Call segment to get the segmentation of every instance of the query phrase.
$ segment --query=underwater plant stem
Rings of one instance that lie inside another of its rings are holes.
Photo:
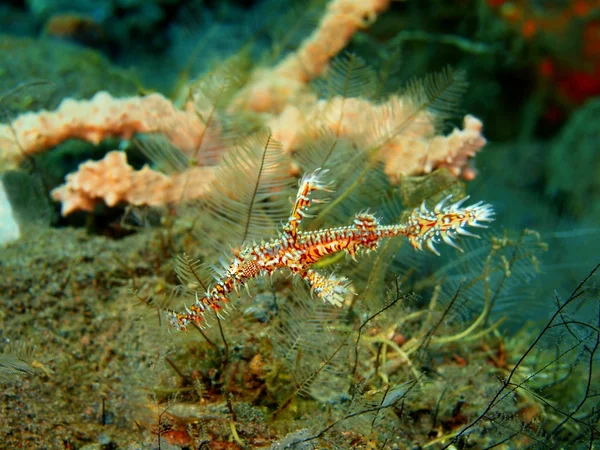
[[[423,449],[428,448],[436,444],[446,441],[455,437],[461,432],[459,431],[454,431],[456,432],[449,433],[435,439],[422,446]]]
[[[598,264],[592,270],[578,285],[573,291],[568,299],[559,305],[557,309],[544,326],[537,336],[516,362],[506,378],[503,381],[500,387],[489,402],[486,408],[473,420],[457,432],[455,436],[461,436],[470,430],[487,416],[494,406],[501,400],[501,396],[508,387],[514,384],[512,380],[516,375],[518,370],[550,328],[558,317],[562,314],[565,309],[585,292],[585,286],[591,278],[593,278],[600,269],[600,264]],[[578,420],[570,414],[570,419]],[[451,444],[447,444],[444,449],[449,448]],[[520,386],[518,385],[512,390],[515,390]]]
[[[484,329],[472,336],[465,338],[465,341],[471,341],[476,340],[494,331],[503,323],[507,320],[507,316],[504,316],[499,319],[489,327],[485,329]],[[436,339],[434,339],[434,343],[440,342]]]
[[[192,326],[193,326],[197,329],[208,344],[212,347],[218,351],[220,351],[220,350],[217,344],[216,344],[206,335],[201,327],[194,322],[192,322]]]
[[[377,346],[377,351],[375,359],[375,363],[374,367],[375,371],[374,375],[376,376],[380,376],[379,372],[380,364],[380,358],[383,346],[382,344],[381,344]]]
[[[432,314],[437,304],[438,299],[441,291],[441,284],[437,284],[434,288],[430,301],[429,305],[427,310],[422,312],[428,313],[421,327],[420,333],[418,334],[425,335],[427,330],[431,327]]]
[[[182,380],[186,380],[188,378],[177,366],[169,357],[165,357],[165,360],[169,365],[177,374]]]
[[[407,354],[410,354],[414,351],[419,351],[423,352],[431,342],[432,339],[449,312],[452,308],[460,296],[463,286],[461,282],[454,296],[448,305],[445,309],[437,323],[430,328],[420,339],[414,341],[419,343],[409,351],[407,351]]]
[[[431,312],[430,310],[423,310],[419,311],[416,311],[405,316],[399,319],[397,323],[397,328],[401,325],[407,322],[421,318],[421,316],[426,315],[430,316]]]
[[[224,346],[224,364],[227,364],[229,360],[229,347],[226,339],[224,333],[222,326],[221,321],[217,313],[215,312],[216,317],[219,330]]]
[[[375,318],[387,310],[393,307],[403,298],[400,291],[400,287],[397,277],[395,280],[395,298],[390,303],[379,310],[362,322],[357,331],[357,337],[355,342],[354,351],[354,364],[352,374],[355,375],[357,370],[359,357],[358,352],[358,348],[362,335],[362,331],[367,324]],[[376,374],[378,372],[379,358],[379,354],[381,351],[381,345],[377,352],[375,372]]]
[[[485,318],[487,312],[485,308],[482,312],[474,322],[468,328],[457,334],[449,336],[434,338],[436,337],[432,337],[432,342],[439,344],[443,344],[460,340],[467,337],[470,334],[482,324]]]
[[[485,290],[486,294],[485,296],[486,300],[484,306],[480,314],[474,322],[466,329],[456,335],[434,338],[436,337],[431,338],[432,342],[439,344],[443,344],[456,341],[465,338],[475,330],[482,324],[486,322],[489,315],[491,303],[489,292],[489,284],[487,281],[487,277],[484,277]],[[483,335],[500,325],[505,318],[504,317],[501,321],[497,322],[488,329],[484,330]],[[479,332],[477,336],[482,335]]]
[[[371,341],[382,343],[384,346],[388,346],[395,350],[402,359],[408,366],[417,380],[421,375],[414,366],[410,358],[406,352],[400,348],[400,346],[390,339],[380,336],[375,336],[377,337],[367,339]],[[382,351],[383,358],[386,358],[387,351]],[[385,366],[385,360],[383,365]]]
[[[253,212],[254,212],[254,207],[262,178],[265,168],[265,164],[268,150],[273,136],[269,133],[263,148],[258,171],[258,175],[256,178],[254,189],[251,196],[250,201],[248,201],[248,208],[246,216],[246,222],[244,226],[244,230],[242,236],[242,242],[245,242],[247,239]]]
[[[229,422],[230,431],[234,441],[244,449],[247,448],[246,444],[242,441],[238,434],[236,429],[234,420],[232,418]]]

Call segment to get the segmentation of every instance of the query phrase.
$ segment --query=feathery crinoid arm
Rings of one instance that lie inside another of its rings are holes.
[[[407,236],[414,249],[422,250],[424,245],[435,254],[440,255],[434,245],[441,241],[463,251],[453,240],[460,235],[478,237],[465,228],[469,227],[488,228],[484,223],[493,221],[495,214],[491,205],[479,202],[469,206],[461,207],[470,197],[467,196],[457,202],[445,205],[453,196],[449,195],[441,201],[431,211],[427,208],[425,202],[411,213],[402,234]]]

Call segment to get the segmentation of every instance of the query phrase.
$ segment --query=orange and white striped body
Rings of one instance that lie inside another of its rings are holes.
[[[170,323],[179,329],[184,329],[191,321],[203,326],[205,309],[211,308],[219,312],[231,293],[258,276],[286,269],[306,280],[316,295],[337,306],[341,306],[345,297],[350,291],[350,283],[348,279],[330,274],[326,276],[310,268],[325,257],[344,250],[354,258],[358,251],[374,251],[381,240],[398,236],[406,236],[415,250],[422,250],[423,246],[439,255],[435,245],[441,241],[460,250],[454,241],[459,235],[477,236],[467,231],[465,227],[486,227],[482,222],[492,222],[494,213],[490,205],[479,203],[466,207],[461,207],[468,197],[455,203],[444,206],[451,196],[447,197],[430,210],[423,204],[412,212],[406,224],[390,225],[380,225],[376,217],[367,213],[356,214],[353,225],[312,231],[300,231],[299,226],[311,204],[311,193],[318,190],[329,191],[330,184],[323,183],[322,178],[327,170],[319,170],[302,178],[296,200],[287,223],[278,237],[269,241],[245,247],[235,252],[231,263],[217,270],[217,282],[203,297],[197,296],[195,303],[186,309],[186,313],[168,312]]]

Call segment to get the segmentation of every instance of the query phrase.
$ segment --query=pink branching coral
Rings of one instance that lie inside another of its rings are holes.
[[[394,225],[381,225],[374,215],[367,213],[356,214],[353,225],[312,231],[301,231],[299,227],[311,204],[311,194],[315,191],[329,191],[331,185],[323,180],[324,170],[318,170],[303,177],[289,219],[278,237],[267,242],[246,246],[235,251],[231,263],[218,273],[217,282],[201,296],[197,294],[195,303],[186,309],[186,313],[168,312],[169,322],[178,329],[185,329],[191,322],[204,326],[206,310],[212,309],[218,314],[228,300],[230,294],[260,275],[266,274],[270,275],[279,270],[288,269],[308,282],[314,294],[335,306],[342,306],[344,300],[350,292],[350,283],[347,278],[334,275],[323,275],[310,267],[332,253],[344,251],[354,258],[358,252],[376,250],[381,240],[398,236],[406,236],[417,251],[425,248],[439,255],[434,245],[441,241],[461,250],[454,241],[459,235],[477,236],[468,231],[466,227],[486,227],[482,222],[492,222],[494,214],[491,205],[480,202],[466,207],[461,207],[468,197],[446,206],[447,197],[430,210],[423,204],[411,213],[406,223]]]
[[[335,69],[331,59],[345,47],[355,31],[369,26],[389,5],[390,0],[331,0],[318,27],[299,47],[271,69],[256,69],[243,89],[237,86],[226,102],[214,101],[212,95],[191,95],[182,110],[160,94],[118,99],[105,92],[98,93],[90,100],[64,100],[57,110],[23,114],[10,124],[0,125],[0,167],[14,168],[24,156],[41,152],[73,137],[96,143],[107,137],[130,139],[135,133],[160,133],[195,166],[177,175],[163,176],[145,167],[139,174],[127,165],[125,157],[108,156],[111,162],[83,165],[78,173],[69,175],[65,184],[53,191],[53,198],[63,202],[63,216],[78,209],[90,211],[101,199],[112,205],[125,201],[137,205],[162,205],[197,198],[207,192],[219,159],[228,150],[227,121],[242,110],[268,113],[255,116],[271,129],[273,139],[280,142],[284,150],[294,158],[313,144],[326,132],[368,154],[370,161],[380,161],[391,181],[396,183],[403,175],[420,175],[445,166],[454,176],[472,179],[476,173],[467,163],[486,143],[482,133],[482,123],[473,116],[465,116],[463,130],[455,129],[448,137],[436,134],[437,115],[429,111],[425,102],[414,102],[411,95],[395,95],[381,101],[338,95],[319,100],[307,87],[307,82]],[[288,174],[297,176],[301,171],[293,158]],[[183,182],[192,175],[201,174],[191,183]],[[124,176],[121,180],[113,175],[118,169]],[[141,181],[154,183],[141,189]],[[200,170],[197,165],[212,164]],[[178,192],[183,187],[191,192]],[[111,170],[102,175],[99,170]]]
[[[99,92],[91,100],[81,100],[65,99],[56,110],[22,114],[9,125],[0,125],[0,163],[7,168],[13,167],[26,154],[30,155],[44,151],[68,139],[77,138],[96,144],[108,137],[120,137],[128,140],[136,133],[162,133],[176,146],[183,151],[190,151],[198,147],[205,134],[205,125],[193,110],[178,110],[170,100],[159,94],[153,94],[142,97],[114,98],[108,92]]]
[[[125,152],[111,151],[100,161],[91,161],[81,164],[78,171],[68,175],[65,184],[53,190],[52,197],[63,204],[61,213],[65,216],[76,210],[93,211],[98,201],[103,201],[109,206],[114,206],[122,202],[134,205],[160,206],[201,198],[207,190],[214,176],[214,170],[204,167],[192,167],[180,173],[170,176],[157,172],[146,166],[137,172],[127,162]]]
[[[358,30],[367,28],[374,23],[378,15],[389,7],[391,0],[332,0],[328,5],[325,13],[315,31],[304,41],[299,49],[288,56],[272,69],[257,70],[253,75],[251,82],[239,93],[234,102],[235,107],[260,112],[281,112],[285,106],[291,102],[301,103],[295,99],[310,80],[322,75],[330,60],[343,49]]]
[[[377,158],[384,163],[384,170],[393,182],[397,182],[400,176],[426,174],[439,167],[447,167],[454,176],[470,180],[475,177],[475,170],[468,166],[468,161],[485,146],[486,140],[482,134],[483,123],[474,116],[468,115],[464,117],[464,128],[460,130],[455,128],[449,136],[437,135],[433,123],[436,118],[424,110],[411,120],[410,115],[414,112],[402,97],[394,96],[382,103],[375,103],[359,98],[343,98],[337,97],[327,101],[318,101],[311,109],[302,109],[289,104],[282,113],[268,121],[275,139],[281,142],[285,151],[295,153],[308,143],[317,139],[323,130],[327,130],[339,138],[347,138],[355,147],[366,149],[377,147]],[[378,135],[372,129],[378,129],[391,138],[378,143]],[[400,133],[394,133],[395,124],[409,122]]]
[[[200,198],[208,193],[216,172],[216,167],[191,167],[179,174],[168,176],[152,170],[148,167],[136,172],[127,163],[125,153],[111,152],[101,161],[82,164],[77,172],[68,175],[66,183],[53,191],[52,198],[63,203],[61,212],[65,216],[76,210],[92,211],[95,205],[103,199],[109,207],[123,202],[135,205],[162,206]],[[402,133],[385,142],[378,151],[378,159],[384,162],[384,171],[394,183],[400,176],[428,173],[439,167],[447,167],[454,176],[461,176],[466,179],[474,178],[475,172],[467,162],[487,143],[481,133],[482,123],[473,116],[465,116],[463,130],[456,129],[448,136],[436,135],[427,114],[423,113],[423,117],[417,120]],[[293,153],[306,144],[319,138],[313,131],[331,127],[338,137],[344,137],[360,148],[369,148],[373,143],[364,128],[370,117],[381,115],[380,110],[384,110],[389,105],[378,105],[359,99],[346,99],[343,116],[339,100],[334,99],[327,109],[321,102],[304,117],[297,108],[290,107],[279,117],[270,122],[274,139],[281,139],[285,153]],[[336,124],[332,119],[338,112],[344,119]],[[402,108],[396,108],[396,115],[402,116]],[[290,167],[291,175],[296,171],[296,167]],[[387,102],[399,102],[395,98]],[[400,121],[402,117],[396,117],[394,121]]]

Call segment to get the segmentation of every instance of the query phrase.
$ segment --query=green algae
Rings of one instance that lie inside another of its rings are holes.
[[[0,86],[13,87],[25,82],[44,81],[48,84],[35,86],[26,90],[17,96],[12,96],[2,103],[3,109],[10,117],[24,112],[55,108],[62,99],[67,98],[81,99],[90,98],[98,91],[106,90],[116,97],[137,94],[140,85],[133,73],[113,66],[104,56],[94,50],[86,49],[70,43],[54,39],[19,37],[7,35],[0,35],[0,58],[3,62],[0,72]]]

